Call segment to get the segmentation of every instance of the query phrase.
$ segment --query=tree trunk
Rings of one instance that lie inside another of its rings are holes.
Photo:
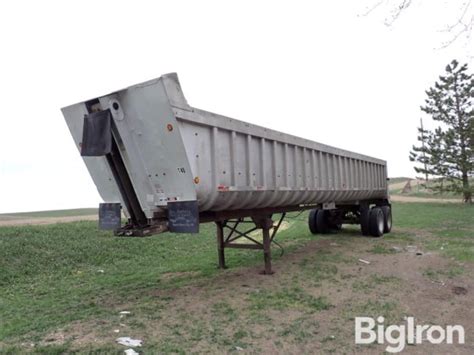
[[[463,172],[462,175],[463,190],[464,202],[467,203],[472,203],[472,193],[470,189],[469,182],[469,180],[467,172]]]

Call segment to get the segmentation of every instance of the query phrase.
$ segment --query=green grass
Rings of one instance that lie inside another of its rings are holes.
[[[376,318],[379,316],[383,316],[387,322],[392,322],[396,321],[399,316],[399,307],[398,303],[391,301],[368,300],[361,304],[355,304],[357,305],[349,304],[346,306],[345,313],[346,317],[350,320],[354,320],[356,316],[364,315],[369,317]]]
[[[108,305],[131,298],[159,283],[161,287],[170,287],[174,284],[180,284],[186,281],[186,277],[170,278],[162,282],[158,276],[166,273],[195,271],[202,275],[215,273],[215,255],[209,225],[203,228],[204,232],[199,236],[165,234],[156,238],[136,239],[115,238],[108,233],[97,231],[96,223],[82,222],[39,227],[4,228],[0,229],[0,284],[0,307],[3,323],[0,329],[0,339],[30,332],[41,332],[48,328],[59,326],[71,321],[96,316],[106,315],[112,311]],[[240,257],[230,254],[228,260],[229,265],[248,262],[255,255],[247,254]]]
[[[218,274],[215,246],[215,227],[211,224],[203,224],[199,235],[188,235],[167,233],[151,238],[116,238],[110,233],[97,230],[97,222],[77,222],[42,226],[0,227],[0,315],[0,341],[29,334],[35,334],[37,338],[51,329],[65,325],[72,321],[103,317],[117,316],[115,306],[145,296],[155,288],[166,289],[179,287]],[[226,253],[226,262],[229,268],[252,265],[261,262],[261,256],[258,252],[229,249]],[[299,244],[309,240],[310,236],[303,226],[296,225],[292,234],[285,238],[288,253]],[[279,259],[276,251],[273,258]]]
[[[464,273],[464,269],[458,265],[454,265],[444,269],[439,269],[427,268],[423,273],[424,275],[433,280],[438,281],[442,279],[444,280],[448,278],[449,279],[451,279],[463,274]]]
[[[414,203],[406,203],[402,204],[395,204],[393,208],[393,217],[395,226],[405,228],[415,228],[424,229],[437,232],[445,229],[449,227],[451,229],[466,228],[470,230],[470,236],[473,236],[472,226],[474,225],[474,205],[458,204],[444,204]],[[441,235],[445,235],[445,231],[443,231]]]
[[[380,285],[391,285],[395,287],[400,284],[400,279],[396,277],[392,276],[385,276],[372,275],[368,279],[364,280],[357,280],[352,284],[352,288],[357,291],[365,292],[376,289]]]
[[[116,238],[109,233],[97,230],[97,222],[75,222],[57,225],[0,227],[0,347],[6,343],[13,354],[22,341],[36,342],[52,331],[79,322],[116,321],[119,312],[125,304],[134,304],[134,316],[128,320],[139,330],[148,322],[161,318],[159,309],[166,309],[174,297],[172,293],[157,297],[151,295],[156,289],[173,290],[191,286],[205,281],[211,284],[222,272],[217,269],[215,230],[213,224],[203,224],[199,235],[179,235],[168,233],[149,238]],[[248,324],[269,323],[269,311],[296,310],[301,315],[279,330],[296,342],[308,336],[319,327],[306,316],[331,309],[331,300],[323,295],[313,294],[300,285],[303,281],[316,288],[324,282],[341,283],[340,264],[357,262],[340,252],[317,250],[311,257],[303,256],[294,262],[301,272],[294,275],[292,281],[278,287],[249,293],[245,300],[252,318],[244,319],[234,304],[227,300],[218,300],[209,311],[215,316],[212,324],[205,323],[197,316],[182,314],[184,325],[168,324],[168,329],[175,336],[162,338],[154,350],[164,352],[186,352],[187,347],[177,339],[185,337],[188,344],[198,341],[214,343],[229,352],[235,344],[245,349],[252,335],[248,331]],[[454,204],[423,204],[413,203],[393,205],[394,233],[381,239],[370,239],[372,253],[391,254],[391,246],[421,243],[459,261],[474,262],[474,207]],[[285,258],[314,239],[343,245],[354,243],[360,237],[357,227],[350,227],[342,234],[315,237],[308,232],[305,213],[297,218],[289,218],[290,228],[282,232],[278,239],[285,249]],[[251,265],[261,265],[261,252],[226,249],[227,266],[232,270]],[[369,314],[395,314],[397,304],[368,302],[347,311],[347,315],[365,311]],[[373,277],[354,287],[359,291],[387,284],[396,284],[398,280]],[[70,349],[67,344],[59,345],[53,344],[35,349],[44,353],[63,353]],[[230,324],[237,324],[231,334],[224,333],[221,328],[228,328]],[[273,258],[279,259],[279,248],[273,247]],[[118,350],[113,346],[98,349],[105,352]],[[454,270],[441,275],[448,277],[462,271]],[[350,286],[356,280],[348,279]]]
[[[474,262],[474,205],[458,204],[437,204],[415,203],[409,203],[405,204],[396,204],[393,210],[394,223],[398,228],[409,229],[415,232],[415,236],[407,236],[410,243],[415,243],[419,240],[420,236],[425,237],[423,241],[427,249],[439,251],[450,257],[462,262],[467,261]],[[395,238],[399,237],[395,234]]]
[[[309,342],[313,339],[318,332],[320,327],[320,323],[316,321],[309,315],[304,315],[296,319],[285,324],[281,330],[277,334],[278,337],[290,342],[299,344]]]
[[[368,250],[370,252],[376,254],[392,254],[396,253],[396,250],[386,245],[382,244],[377,244],[373,246],[372,249]]]
[[[301,310],[305,312],[312,313],[316,311],[327,310],[331,305],[325,297],[315,297],[307,293],[300,287],[296,286],[291,288],[286,288],[276,291],[261,291],[257,293],[252,293],[249,298],[250,300],[251,309],[255,310],[270,309],[282,310],[285,309]]]

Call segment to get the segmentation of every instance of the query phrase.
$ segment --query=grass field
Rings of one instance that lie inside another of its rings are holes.
[[[393,184],[406,183],[406,181],[412,179],[408,177],[391,177],[389,180],[389,184]]]
[[[145,353],[232,352],[325,352],[384,351],[378,346],[353,347],[353,318],[358,315],[381,315],[398,322],[408,313],[426,321],[448,323],[453,316],[471,332],[474,305],[472,300],[474,268],[474,207],[457,204],[394,204],[394,231],[380,239],[361,237],[355,226],[330,236],[313,236],[308,232],[306,214],[290,216],[288,228],[279,233],[278,239],[286,251],[282,258],[278,248],[273,247],[275,276],[258,275],[262,265],[262,254],[256,251],[226,250],[228,270],[218,271],[214,225],[201,225],[200,235],[163,234],[150,238],[117,238],[106,232],[98,231],[96,222],[78,222],[39,226],[0,227],[0,349],[2,353],[34,352],[51,354],[69,352],[100,352],[123,353],[124,347],[114,342],[117,336],[130,336],[144,340],[143,347],[136,349]],[[453,296],[450,286],[461,286],[471,292],[465,296]],[[461,351],[474,352],[472,340]],[[410,251],[414,248],[423,252],[421,257]],[[359,258],[371,261],[370,265],[360,264]],[[131,311],[130,315],[120,317],[119,311]]]
[[[410,178],[402,177],[396,177],[394,178],[390,178],[388,187],[391,195],[399,195],[411,197],[429,198],[438,199],[443,199],[462,200],[462,194],[457,192],[447,191],[441,193],[432,189],[434,185],[435,186],[439,184],[432,180],[427,182],[427,183],[423,180],[419,180]],[[402,192],[404,188],[409,179],[411,183],[411,191]],[[474,183],[473,179],[470,184]]]
[[[89,215],[93,215],[98,213],[98,208],[83,208],[81,209],[55,210],[45,211],[32,212],[28,212],[10,213],[0,214],[0,220],[16,219],[21,218],[38,218],[61,217],[80,216]]]

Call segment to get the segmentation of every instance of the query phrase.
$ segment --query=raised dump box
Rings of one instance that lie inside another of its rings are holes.
[[[100,226],[115,230],[116,235],[135,236],[150,235],[166,231],[190,233],[198,232],[200,222],[216,222],[220,266],[224,268],[224,247],[263,248],[266,262],[266,272],[271,273],[270,245],[287,211],[310,209],[309,226],[313,233],[325,233],[338,228],[344,223],[360,223],[363,234],[379,236],[391,229],[391,212],[387,194],[387,170],[385,161],[300,138],[259,126],[191,107],[185,100],[176,74],[168,74],[159,78],[100,97],[63,108],[63,113],[72,135],[96,186],[105,203],[100,206]],[[263,229],[263,243],[237,228],[249,217],[255,225],[250,231]],[[123,227],[120,223],[120,205],[129,220]],[[281,213],[279,223],[274,226],[271,215]],[[237,238],[247,238],[251,243],[247,244],[235,243]]]

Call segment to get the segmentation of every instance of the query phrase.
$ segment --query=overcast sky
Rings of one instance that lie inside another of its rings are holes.
[[[383,24],[390,9],[382,6],[367,16],[360,16],[373,1],[190,1],[46,1],[3,1],[0,6],[0,95],[1,99],[0,180],[0,212],[26,211],[97,206],[101,200],[76,148],[60,111],[61,107],[91,98],[171,72],[178,73],[185,95],[190,105],[320,142],[387,160],[389,176],[415,176],[412,165],[408,160],[409,147],[416,141],[416,130],[421,114],[419,108],[425,97],[424,91],[433,83],[449,61],[455,58],[473,65],[468,43],[462,38],[444,50],[437,49],[449,38],[439,31],[457,20],[461,1],[416,1],[390,28]]]

